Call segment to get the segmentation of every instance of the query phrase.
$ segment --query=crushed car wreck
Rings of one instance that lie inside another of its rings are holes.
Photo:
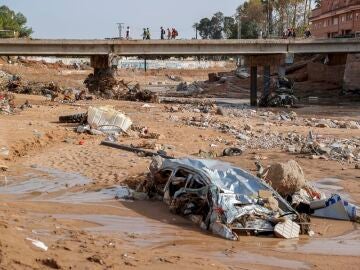
[[[299,237],[300,225],[293,223],[298,220],[299,215],[275,190],[262,180],[241,169],[224,162],[213,160],[191,159],[165,159],[155,156],[150,166],[150,179],[145,182],[142,188],[148,192],[149,197],[157,197],[165,201],[172,212],[186,216],[202,228],[227,239],[236,240],[241,232],[258,234],[263,233],[273,233],[276,225],[281,224],[280,229],[274,235],[285,238]]]

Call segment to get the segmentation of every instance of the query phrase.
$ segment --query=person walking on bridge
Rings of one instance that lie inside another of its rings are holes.
[[[143,35],[142,33],[143,40],[147,39],[147,33],[146,28],[143,28]]]
[[[149,28],[146,28],[146,39],[149,40],[151,39],[151,36]]]
[[[160,28],[161,34],[161,40],[164,40],[165,38],[165,31],[163,27]]]
[[[178,31],[174,28],[172,28],[172,34],[171,38],[173,39],[177,39],[176,38],[178,35]]]
[[[126,35],[126,39],[129,40],[130,38],[130,28],[131,27],[127,26]]]
[[[167,28],[167,39],[170,40],[171,38],[171,32],[169,28]]]

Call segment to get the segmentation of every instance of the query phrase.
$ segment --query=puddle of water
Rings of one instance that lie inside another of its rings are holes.
[[[345,235],[329,238],[319,239],[321,238],[316,238],[311,240],[307,243],[303,244],[299,244],[294,242],[287,242],[285,241],[280,244],[278,250],[285,251],[294,251],[302,253],[311,254],[341,255],[346,256],[360,256],[360,230],[355,230]]]
[[[38,173],[36,172],[27,175],[27,180],[20,182],[18,178],[9,176],[8,178],[8,182],[5,186],[0,186],[0,194],[24,194],[34,192],[55,192],[61,190],[67,189],[79,185],[87,185],[90,181],[89,179],[79,174],[73,173],[64,172],[59,170],[44,168],[37,168]],[[21,177],[22,180],[25,177]]]
[[[213,256],[220,261],[233,266],[236,264],[246,263],[253,264],[270,266],[275,267],[280,267],[286,269],[309,269],[309,267],[306,263],[299,261],[290,260],[278,258],[270,256],[266,256],[245,251],[240,251],[242,252],[237,252],[229,256],[222,253],[217,253]]]
[[[86,228],[86,230],[94,232],[111,233],[127,233],[144,234],[159,233],[165,227],[158,224],[149,221],[144,218],[138,217],[131,217],[111,215],[86,215],[64,214],[57,214],[52,217],[59,219],[68,219],[73,220],[86,221],[97,225],[91,226]]]
[[[193,224],[189,222],[183,223],[181,219],[177,220],[176,218],[172,219],[173,224],[163,220],[154,220],[143,217],[126,216],[93,214],[80,215],[78,214],[56,214],[51,216],[58,219],[83,221],[93,223],[84,227],[84,230],[91,232],[106,234],[124,234],[135,235],[134,239],[128,239],[132,244],[137,246],[146,247],[161,243],[172,241],[181,240],[188,237],[192,237]],[[183,231],[179,234],[179,227]]]
[[[116,197],[125,197],[130,195],[128,188],[121,186],[114,186],[114,187],[102,189],[98,191],[87,192],[69,193],[64,194],[51,199],[45,199],[48,201],[66,203],[97,203],[111,201],[115,200]]]
[[[314,182],[313,183],[315,187],[321,190],[330,192],[331,191],[340,191],[344,189],[342,187],[337,185],[341,180],[336,178],[325,178]]]
[[[352,201],[350,195],[347,193],[342,191],[345,189],[339,185],[339,184],[342,180],[335,178],[325,178],[312,182],[312,183],[315,187],[321,191],[328,197],[329,197],[333,194],[337,194],[341,195],[342,198],[350,202]]]

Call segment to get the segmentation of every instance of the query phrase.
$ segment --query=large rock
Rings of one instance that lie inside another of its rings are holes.
[[[276,190],[283,196],[291,195],[305,186],[306,182],[304,174],[302,169],[298,163],[293,160],[291,160],[285,163],[276,163],[270,166],[266,175],[266,179],[272,186]]]

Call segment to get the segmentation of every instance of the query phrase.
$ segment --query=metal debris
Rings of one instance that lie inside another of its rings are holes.
[[[163,159],[159,157],[154,157],[150,167],[151,178],[142,186],[148,193],[150,197],[161,197],[168,205],[172,212],[188,217],[202,228],[228,239],[237,240],[240,232],[264,233],[273,233],[275,225],[286,220],[296,220],[297,212],[273,189],[267,183],[243,170],[226,163],[215,160],[189,159]],[[277,202],[269,205],[269,196],[271,201]]]

